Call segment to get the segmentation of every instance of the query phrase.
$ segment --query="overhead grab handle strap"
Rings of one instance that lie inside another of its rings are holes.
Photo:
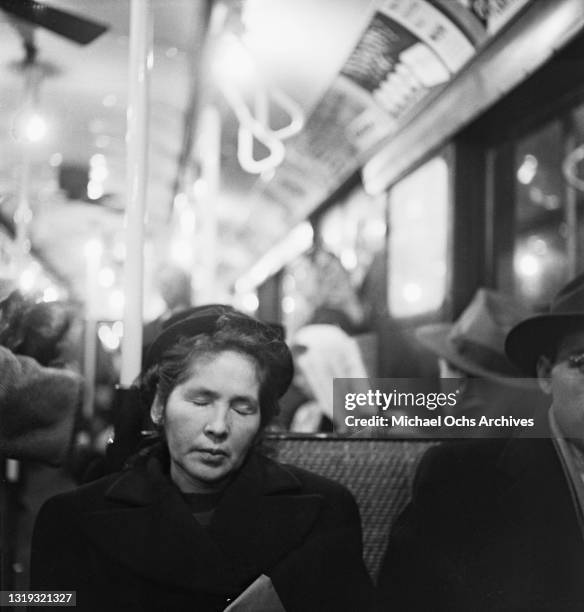
[[[276,138],[266,131],[257,130],[252,131],[241,124],[238,131],[238,160],[244,170],[254,174],[260,174],[266,171],[276,168],[283,161],[285,154],[285,148],[281,141]],[[265,157],[258,159],[255,158],[253,149],[254,139],[259,142],[268,149],[269,153]]]
[[[274,132],[266,128],[265,124],[261,121],[262,115],[267,115],[267,106],[265,98],[265,92],[256,92],[255,105],[256,114],[260,114],[260,120],[253,115],[237,89],[224,82],[220,86],[223,94],[233,110],[240,124],[238,132],[238,149],[237,153],[239,162],[244,170],[251,173],[258,174],[276,167],[283,161],[285,153],[284,146]],[[254,138],[269,151],[268,155],[260,159],[254,159],[253,148]],[[259,99],[262,94],[264,99]]]
[[[272,131],[279,139],[283,140],[295,135],[303,129],[305,121],[303,112],[300,106],[291,98],[281,90],[277,88],[270,89],[269,95],[273,101],[277,103],[288,115],[290,119],[289,123],[283,127]]]

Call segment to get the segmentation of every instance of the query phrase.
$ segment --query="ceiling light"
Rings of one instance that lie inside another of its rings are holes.
[[[104,189],[102,183],[97,181],[89,181],[87,185],[87,197],[91,200],[96,200],[100,198],[104,195]]]
[[[243,309],[249,312],[255,312],[259,307],[259,301],[257,295],[254,293],[248,293],[244,294],[241,301]]]
[[[517,178],[520,183],[527,185],[531,183],[535,176],[537,172],[538,166],[538,162],[536,157],[530,154],[526,154],[524,158],[522,163],[517,172]]]
[[[104,165],[92,165],[89,172],[90,180],[95,182],[102,183],[107,177],[109,173],[107,167]]]
[[[529,253],[521,253],[516,256],[514,263],[515,270],[520,276],[530,278],[538,276],[541,271],[541,264],[537,256]]]
[[[421,288],[418,284],[414,283],[407,283],[403,288],[402,294],[404,299],[409,303],[415,303],[419,301],[422,296],[422,292]]]
[[[113,331],[108,324],[102,323],[98,328],[98,336],[104,347],[108,350],[113,352],[119,348],[120,344],[120,338]]]
[[[36,271],[30,266],[21,273],[18,283],[20,290],[24,293],[30,292],[33,288],[35,284],[36,276],[37,276]]]
[[[25,119],[23,127],[23,134],[26,140],[31,143],[37,143],[43,140],[47,134],[48,128],[47,124],[44,118],[37,113],[34,113]]]

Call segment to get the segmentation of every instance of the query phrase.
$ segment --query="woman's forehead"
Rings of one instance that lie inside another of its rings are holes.
[[[207,350],[193,354],[187,367],[189,378],[197,377],[202,374],[209,375],[215,372],[226,375],[247,370],[254,373],[253,374],[259,383],[260,377],[260,365],[254,357],[246,352],[233,349],[224,349],[220,350]]]

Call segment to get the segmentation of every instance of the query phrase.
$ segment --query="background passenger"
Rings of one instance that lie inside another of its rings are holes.
[[[426,325],[417,330],[416,335],[419,341],[439,358],[440,379],[457,379],[458,400],[453,414],[477,418],[503,416],[528,417],[543,399],[536,385],[521,379],[521,373],[506,357],[504,347],[505,337],[513,326],[532,313],[510,297],[492,289],[480,288],[470,303],[455,322]],[[475,430],[469,429],[465,434],[472,435]],[[526,394],[532,399],[525,403]]]
[[[300,329],[295,335],[291,343],[296,367],[295,383],[309,399],[297,409],[291,424],[291,431],[302,432],[333,431],[340,432],[347,430],[344,423],[345,412],[340,410],[336,422],[333,408],[336,399],[339,406],[343,406],[345,393],[366,393],[370,387],[367,374],[357,342],[335,325],[309,325]],[[368,411],[367,417],[376,411]],[[338,379],[334,385],[333,379]]]
[[[82,381],[78,375],[66,370],[42,367],[33,358],[15,355],[4,347],[0,346],[0,454],[11,458],[36,460],[58,465],[64,458],[71,442],[75,415],[81,401]]]
[[[29,550],[37,499],[48,481],[44,476],[58,472],[45,464],[60,465],[68,458],[72,443],[75,423],[82,397],[82,378],[69,369],[72,353],[69,339],[72,316],[68,306],[59,302],[38,303],[14,290],[12,283],[0,280],[0,464],[4,472],[0,482],[0,553],[6,590],[28,588]],[[4,462],[4,457],[19,461]]]
[[[392,530],[378,582],[380,610],[491,611],[544,611],[573,612],[584,609],[584,529],[582,520],[584,503],[584,276],[579,276],[559,292],[548,313],[525,320],[511,330],[506,341],[507,356],[528,376],[537,376],[539,384],[551,400],[551,408],[535,413],[536,427],[524,429],[509,439],[477,440],[441,445],[430,450],[423,459],[417,472],[412,500]]]
[[[165,309],[158,317],[144,325],[143,332],[143,357],[145,357],[149,347],[156,337],[160,334],[166,323],[172,316],[185,311],[191,307],[193,302],[193,292],[190,274],[181,268],[167,263],[160,266],[156,273],[155,285],[164,303]]]
[[[82,381],[78,375],[62,367],[69,359],[66,340],[72,317],[65,306],[59,303],[48,303],[36,304],[15,291],[12,282],[0,279],[0,454],[12,458],[38,460],[54,464],[60,463],[64,458],[71,442],[75,416],[81,401]]]

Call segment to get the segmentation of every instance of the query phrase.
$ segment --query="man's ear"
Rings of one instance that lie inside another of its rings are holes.
[[[538,379],[538,383],[540,388],[544,393],[549,395],[552,391],[551,384],[551,372],[553,365],[549,357],[544,355],[540,355],[538,359],[536,364],[536,368]]]
[[[152,422],[156,425],[162,425],[164,418],[164,408],[157,392],[156,394],[150,410],[150,415]]]

